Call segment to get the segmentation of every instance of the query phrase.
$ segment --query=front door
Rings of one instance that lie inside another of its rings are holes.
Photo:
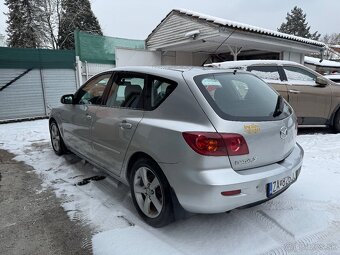
[[[284,70],[287,77],[288,83],[288,92],[289,102],[295,111],[298,118],[299,124],[304,125],[321,125],[326,124],[326,122],[329,117],[330,108],[331,104],[331,90],[329,86],[320,86],[315,82],[317,76],[313,73],[309,71],[299,67],[293,66],[283,66]]]
[[[86,83],[79,89],[75,95],[74,104],[72,105],[68,105],[68,110],[63,113],[63,131],[66,144],[72,149],[86,157],[90,157],[92,150],[91,137],[90,130],[95,114],[101,103],[102,97],[105,89],[111,76],[111,73],[106,73],[93,78]]]
[[[93,146],[96,162],[98,164],[107,169],[117,176],[120,173],[128,147],[139,123],[142,119],[144,114],[143,105],[143,95],[146,81],[145,76],[138,74],[124,72],[126,73],[117,73],[116,77],[107,98],[106,107],[100,107],[96,112],[92,127],[92,132]]]

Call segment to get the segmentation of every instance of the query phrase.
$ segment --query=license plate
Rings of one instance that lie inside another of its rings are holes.
[[[269,197],[274,195],[283,189],[287,187],[296,180],[296,173],[292,173],[294,174],[292,176],[288,176],[278,180],[272,182],[267,184],[267,196]]]

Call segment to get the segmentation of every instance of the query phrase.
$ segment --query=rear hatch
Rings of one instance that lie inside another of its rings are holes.
[[[235,139],[241,143],[246,143],[248,150],[244,150],[238,155],[236,145],[236,153],[229,153],[230,162],[234,170],[242,170],[266,165],[281,161],[289,155],[296,143],[297,127],[296,119],[292,109],[284,99],[267,84],[255,76],[244,72],[224,72],[222,73],[214,73],[195,76],[194,80],[205,98],[216,113],[212,116],[208,116],[215,128],[217,132],[223,136],[228,136],[228,134],[238,134],[244,137],[244,141]]]

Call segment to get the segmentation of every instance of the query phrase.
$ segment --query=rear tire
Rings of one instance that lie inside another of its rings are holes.
[[[135,208],[144,221],[151,226],[157,228],[165,226],[174,221],[174,215],[171,194],[171,188],[165,176],[158,165],[154,161],[144,158],[136,161],[132,168],[130,183],[131,194]]]
[[[333,128],[336,133],[340,133],[340,109],[339,109],[336,114],[334,119]]]
[[[52,146],[53,149],[56,154],[60,156],[61,155],[65,154],[67,151],[67,150],[59,130],[57,123],[55,121],[51,121],[49,129],[50,129],[50,135]]]

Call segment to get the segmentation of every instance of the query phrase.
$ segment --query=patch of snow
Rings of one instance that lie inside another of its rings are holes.
[[[263,204],[249,209],[235,210],[228,214],[198,215],[179,221],[160,229],[151,228],[140,219],[133,205],[128,188],[122,185],[114,186],[108,177],[104,180],[90,183],[83,186],[75,186],[74,184],[86,177],[104,174],[71,154],[61,157],[56,156],[52,150],[49,139],[48,120],[35,121],[0,125],[0,148],[8,150],[17,155],[15,159],[20,160],[33,167],[35,172],[41,178],[43,188],[39,192],[49,189],[54,190],[69,218],[91,227],[94,233],[93,240],[93,250],[95,255],[114,254],[216,254],[320,254],[339,254],[340,248],[340,134],[327,134],[322,133],[299,135],[298,141],[306,151],[302,170],[298,180],[289,189],[279,196]]]
[[[155,255],[179,255],[183,254],[170,245],[163,241],[144,229],[137,226],[133,226],[128,228],[122,229],[115,229],[97,234],[93,238],[93,253],[97,255],[117,254],[122,255],[142,254]]]
[[[304,62],[310,64],[317,66],[326,67],[331,67],[340,68],[340,62],[333,61],[329,60],[323,60],[321,63],[320,60],[322,59],[306,56],[305,55]]]

